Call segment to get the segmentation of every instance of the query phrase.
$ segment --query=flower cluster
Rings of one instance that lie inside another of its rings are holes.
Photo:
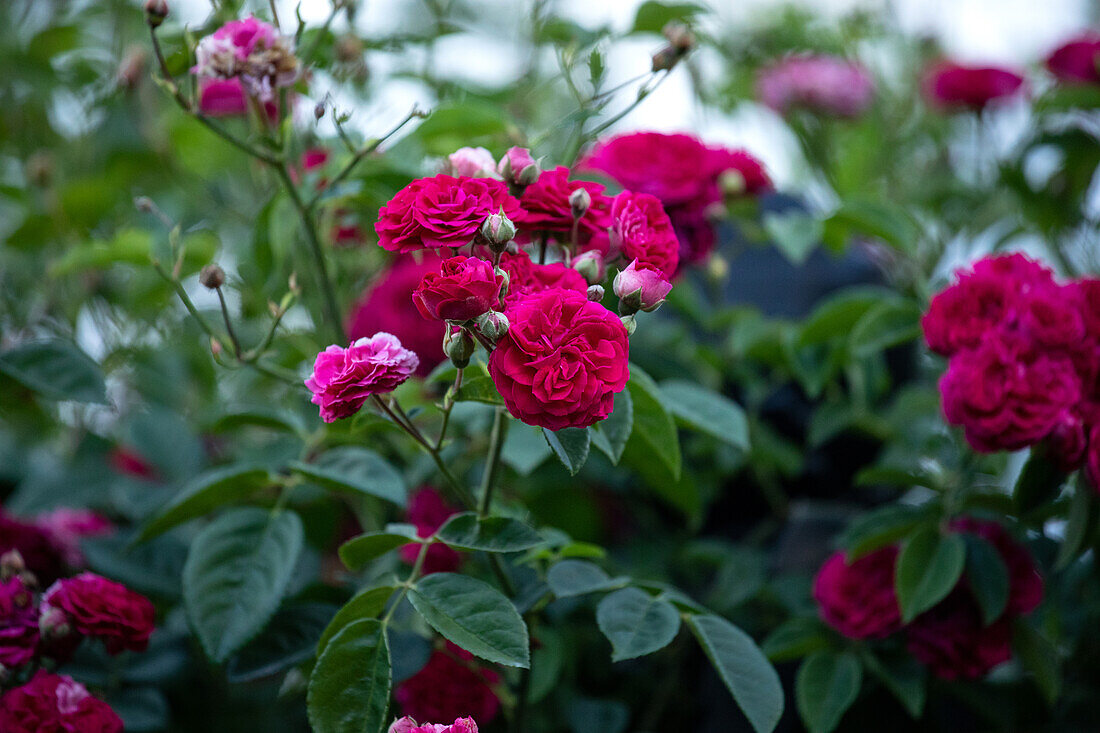
[[[9,690],[0,697],[0,729],[8,733],[40,733],[47,731],[62,733],[121,733],[124,723],[107,704],[91,695],[85,687],[68,676],[38,670],[27,683]]]
[[[388,733],[478,733],[478,726],[472,717],[458,718],[450,725],[439,723],[432,723],[418,724],[415,719],[408,716],[395,720],[388,730]]]
[[[272,26],[251,16],[247,19],[229,21],[212,34],[203,38],[195,49],[196,65],[190,70],[200,78],[200,94],[204,101],[210,92],[202,87],[208,87],[211,82],[235,80],[248,95],[266,104],[275,102],[275,89],[293,84],[298,75],[299,63],[294,51],[292,39],[283,36]],[[217,96],[227,109],[236,99],[230,92],[230,86],[221,84]],[[200,102],[205,110],[209,103]]]
[[[756,79],[756,94],[763,104],[784,115],[795,109],[805,109],[816,113],[840,117],[856,117],[866,110],[874,96],[874,83],[870,75],[860,64],[827,55],[809,55],[785,58],[761,70]]]
[[[904,626],[893,586],[899,548],[889,545],[849,563],[843,552],[836,553],[823,564],[814,581],[813,593],[823,620],[843,635],[855,639],[881,639],[903,630],[909,652],[939,677],[947,679],[980,677],[1011,657],[1011,630],[1014,619],[1028,614],[1038,606],[1043,596],[1043,581],[1030,554],[999,524],[961,517],[950,524],[951,532],[975,535],[990,543],[1004,562],[1009,578],[1008,600],[1002,613],[988,624],[984,622],[979,604],[965,574],[945,598]]]
[[[113,532],[114,526],[104,517],[90,510],[66,508],[60,508],[41,514],[27,521],[21,520],[0,511],[0,554],[17,551],[25,566],[41,583],[51,583],[67,571],[77,569],[84,565],[84,559],[80,549],[81,538],[105,535]]]
[[[500,701],[493,688],[501,683],[501,676],[495,671],[478,664],[470,653],[447,641],[444,648],[434,650],[423,668],[395,688],[394,697],[405,715],[417,719],[447,720],[469,715],[485,723],[491,722],[499,713]]]
[[[650,194],[660,200],[671,220],[679,242],[679,266],[703,260],[714,247],[715,235],[709,209],[723,200],[724,195],[741,194],[749,197],[771,189],[771,182],[760,161],[746,151],[706,145],[692,135],[639,132],[619,136],[599,142],[578,164],[579,168],[604,173],[632,192]]]
[[[1044,441],[1052,456],[1066,471],[1079,467],[1084,459],[1088,433],[1099,417],[1097,379],[1100,369],[1100,321],[1094,308],[1100,303],[1100,282],[1086,279],[1060,285],[1049,269],[1019,253],[986,258],[957,274],[957,282],[935,296],[921,322],[930,349],[950,359],[940,385],[945,416],[950,423],[962,426],[969,444],[980,453],[1021,449]]]

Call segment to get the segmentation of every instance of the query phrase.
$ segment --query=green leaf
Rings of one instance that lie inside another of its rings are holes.
[[[504,517],[479,517],[476,513],[468,512],[452,516],[435,534],[436,538],[450,546],[459,549],[492,552],[516,552],[532,548],[543,544],[544,540],[534,529],[515,519]]]
[[[216,662],[223,662],[261,631],[277,608],[286,589],[303,544],[302,520],[294,512],[284,511],[274,514],[255,508],[241,508],[226,513],[212,522],[195,538],[183,570],[183,594],[188,617],[208,656]]]
[[[361,570],[371,561],[388,552],[410,543],[420,541],[413,531],[413,538],[407,533],[388,531],[380,531],[361,534],[343,543],[337,550],[341,560],[348,569],[354,572]]]
[[[324,648],[310,677],[307,695],[307,708],[310,725],[314,733],[380,733],[388,722],[387,715],[392,682],[390,656],[385,629],[379,621],[372,619],[361,619],[344,626]]]
[[[921,333],[920,320],[923,312],[918,304],[910,300],[890,300],[878,304],[866,312],[853,327],[849,336],[849,349],[855,358],[864,359],[879,353],[889,348],[917,339]]]
[[[968,583],[981,611],[984,624],[989,625],[1003,614],[1009,599],[1009,575],[1005,562],[996,548],[988,541],[976,535],[968,533],[963,535],[966,548],[966,572]]]
[[[636,365],[631,363],[630,370],[631,376],[627,386],[631,396],[633,406],[634,422],[631,438],[641,441],[649,452],[656,456],[669,469],[675,481],[680,478],[682,460],[678,436],[673,418],[663,403],[660,390],[649,375]]]
[[[305,602],[286,606],[278,611],[264,630],[229,660],[226,672],[229,681],[235,683],[252,681],[271,676],[313,657],[317,640],[332,616],[335,607],[327,603]]]
[[[628,440],[633,430],[633,403],[628,389],[615,394],[613,411],[608,417],[591,428],[592,443],[609,458],[613,465],[618,465]]]
[[[335,613],[322,633],[316,647],[318,656],[320,656],[334,636],[345,627],[358,620],[374,618],[381,614],[394,591],[396,586],[385,585],[367,588],[360,591]]]
[[[838,725],[843,715],[858,696],[862,677],[862,667],[857,657],[849,652],[839,653],[828,651],[819,651],[807,657],[798,670],[795,686],[797,706],[801,717],[810,733],[831,733]]]
[[[714,668],[740,708],[745,714],[756,733],[769,733],[774,730],[783,712],[784,704],[783,690],[778,675],[751,637],[723,618],[709,615],[687,617],[687,622]]]
[[[529,643],[527,627],[512,603],[496,589],[484,582],[467,576],[450,573],[435,573],[420,579],[408,594],[413,606],[433,628],[450,641],[469,652],[485,660],[509,666],[525,668],[529,667]]]
[[[1088,539],[1094,532],[1097,522],[1097,513],[1095,493],[1082,472],[1076,480],[1063,540],[1060,546],[1055,563],[1055,569],[1060,570],[1068,566],[1087,547]]]
[[[290,464],[291,471],[314,481],[328,489],[353,495],[368,494],[404,506],[406,502],[406,489],[402,475],[377,453],[365,448],[354,446],[341,446],[325,452],[312,463],[296,461]]]
[[[454,396],[455,401],[472,401],[495,405],[504,405],[503,399],[492,380],[488,374],[477,374],[471,378],[467,378]]]
[[[693,383],[680,380],[669,380],[661,383],[660,388],[665,406],[672,414],[691,427],[743,451],[750,449],[748,423],[741,407],[724,396]]]
[[[552,454],[552,450],[543,436],[540,428],[536,428],[520,423],[516,423],[508,430],[501,456],[502,461],[509,465],[521,475],[526,476],[532,472]]]
[[[234,429],[243,426],[257,426],[299,434],[305,432],[305,426],[297,414],[287,410],[256,408],[236,410],[220,417],[211,425],[211,430],[217,432]]]
[[[830,635],[819,618],[800,616],[790,618],[772,631],[761,644],[762,651],[773,662],[788,661],[802,657],[825,648],[830,644]]]
[[[919,225],[901,206],[876,199],[852,199],[847,201],[825,221],[824,238],[827,245],[836,251],[843,251],[853,231],[879,238],[899,251],[907,254],[914,251],[921,234]]]
[[[864,666],[884,684],[912,717],[916,719],[920,717],[924,707],[926,695],[927,668],[907,654],[902,653],[890,658],[880,660],[878,656],[868,651],[862,655]]]
[[[895,580],[897,594],[903,622],[907,623],[942,600],[955,586],[963,572],[966,556],[966,544],[959,534],[944,535],[934,528],[927,527],[917,531],[903,545],[897,561]]]
[[[639,6],[635,16],[632,33],[645,32],[660,33],[664,26],[671,21],[687,21],[704,10],[703,6],[693,3],[665,3],[654,0],[647,0]]]
[[[597,607],[597,625],[613,646],[612,661],[616,662],[647,655],[665,647],[676,637],[680,627],[680,614],[672,604],[636,588],[627,587],[609,594],[602,599]]]
[[[1015,625],[1013,643],[1023,668],[1032,674],[1044,697],[1049,704],[1054,704],[1060,695],[1062,682],[1061,667],[1061,654],[1055,645],[1023,619],[1018,619]]]
[[[908,505],[895,504],[885,506],[864,514],[852,521],[838,539],[839,545],[846,549],[848,560],[854,560],[897,541],[908,535],[919,526],[929,520],[928,513],[921,508]]]
[[[576,475],[587,460],[590,450],[591,438],[588,428],[565,428],[555,432],[543,427],[542,431],[547,443],[555,454],[571,475]]]
[[[1024,515],[1054,500],[1057,496],[1066,478],[1066,474],[1059,470],[1052,461],[1036,451],[1032,451],[1019,476],[1014,488],[1013,497],[1018,514]]]
[[[782,213],[766,213],[762,221],[764,229],[779,251],[795,266],[803,264],[821,240],[824,224],[817,218],[807,213],[795,210]]]
[[[73,343],[60,339],[24,343],[0,353],[0,371],[46,399],[63,401],[67,400],[103,404],[107,403],[104,378],[99,366]]]
[[[232,464],[202,473],[187,484],[143,527],[136,542],[144,542],[180,524],[206,515],[219,507],[243,501],[259,490],[271,484],[273,478],[267,469],[257,464]]]
[[[592,563],[579,560],[562,560],[551,567],[547,573],[547,583],[556,596],[560,598],[581,595],[593,592],[612,589],[621,586],[622,580],[613,579],[599,567]]]
[[[896,300],[898,295],[884,288],[868,286],[856,286],[839,291],[819,303],[811,314],[803,323],[798,334],[797,345],[801,347],[825,343],[837,339],[847,339],[855,325],[874,307],[887,300]]]

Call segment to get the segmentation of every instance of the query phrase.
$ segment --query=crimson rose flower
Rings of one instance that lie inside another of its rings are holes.
[[[1049,457],[1060,470],[1067,474],[1081,467],[1086,459],[1088,448],[1088,434],[1087,425],[1081,417],[1073,411],[1065,415],[1046,438],[1045,443]]]
[[[32,591],[28,589],[20,577],[14,576],[5,581],[0,581],[0,666],[8,670],[16,669],[32,659],[39,640],[38,613]]]
[[[248,114],[248,104],[245,90],[240,78],[233,77],[226,79],[206,78],[199,81],[199,106],[203,114],[213,117],[242,116]],[[274,121],[278,118],[278,107],[276,101],[272,100],[263,103],[264,110],[269,120]]]
[[[63,551],[46,531],[34,524],[23,522],[7,515],[0,508],[0,554],[15,550],[19,552],[27,569],[31,571],[43,585],[51,583],[63,574],[66,565]]]
[[[570,171],[565,165],[541,173],[536,182],[526,188],[521,197],[522,213],[514,221],[521,232],[531,234],[546,232],[569,236],[574,225],[570,196],[575,190],[584,189],[591,198],[590,204],[578,221],[578,242],[574,243],[579,251],[595,248],[605,254],[608,247],[607,230],[611,223],[610,209],[611,199],[603,193],[605,187],[595,182],[569,180]]]
[[[1046,68],[1062,82],[1093,84],[1100,84],[1100,35],[1093,33],[1088,33],[1080,37],[1070,40],[1052,52],[1046,60]]]
[[[1053,430],[1081,398],[1081,384],[1072,362],[1068,357],[1036,350],[1029,342],[1014,334],[991,332],[977,348],[961,352],[952,357],[947,370],[940,382],[944,414],[951,424],[963,426],[968,443],[978,452],[1014,451],[1037,443]]]
[[[413,294],[413,300],[421,314],[426,318],[455,321],[466,321],[474,318],[497,306],[503,279],[495,273],[491,263],[479,258],[456,256],[442,262],[439,273],[427,273]]]
[[[962,107],[979,111],[996,100],[1012,96],[1021,90],[1024,82],[1023,77],[1011,70],[993,67],[973,67],[947,62],[935,66],[926,73],[923,86],[925,95],[933,104],[944,107]]]
[[[499,712],[500,702],[492,687],[500,683],[501,679],[498,673],[475,662],[472,654],[447,641],[446,649],[433,651],[426,665],[413,676],[396,686],[394,696],[404,714],[418,720],[451,720],[467,715],[485,724],[491,722]]]
[[[601,305],[590,301],[581,293],[571,290],[551,289],[528,295],[509,305],[506,314],[511,325],[507,333],[497,344],[489,359],[489,372],[511,414],[526,423],[555,430],[571,427],[587,427],[607,417],[613,409],[614,395],[624,388],[629,377],[627,332],[619,318]]]
[[[313,393],[312,402],[320,406],[320,414],[325,423],[354,415],[371,395],[389,392],[408,379],[418,366],[417,355],[403,347],[398,339],[391,334],[380,332],[369,338],[361,338],[345,348],[333,344],[317,355],[312,374],[304,383]]]
[[[679,243],[671,222],[659,199],[649,194],[624,191],[614,198],[612,205],[612,224],[610,232],[611,247],[617,249],[628,262],[634,260],[652,265],[663,272],[670,280],[677,270],[679,262]]]
[[[521,214],[518,201],[508,193],[507,187],[502,181],[486,178],[453,177],[448,175],[438,175],[434,177],[417,179],[398,192],[388,203],[381,207],[375,227],[380,246],[390,251],[406,253],[424,249],[457,248],[473,242],[486,218],[503,210],[506,216],[514,222]]]
[[[61,551],[68,565],[75,568],[83,566],[85,562],[79,543],[83,538],[107,535],[114,531],[114,525],[107,519],[92,510],[61,507],[44,514],[38,515],[34,521],[36,525],[43,529]]]
[[[894,589],[894,572],[898,550],[892,546],[878,550],[849,563],[843,551],[836,552],[825,561],[814,580],[813,593],[823,620],[842,634],[852,639],[882,638],[901,629],[900,611]]]
[[[427,723],[420,725],[411,717],[407,716],[394,721],[387,733],[478,733],[477,723],[470,717],[457,719],[450,725],[439,723]]]
[[[514,303],[523,296],[553,288],[557,288],[586,293],[588,284],[582,275],[575,270],[560,263],[540,264],[534,262],[524,250],[519,250],[514,254],[506,252],[501,257],[500,266],[509,276],[509,283],[506,296],[506,304]]]
[[[86,571],[72,578],[57,581],[43,594],[42,603],[65,614],[72,628],[79,634],[102,640],[109,654],[115,655],[125,650],[144,651],[154,627],[155,608],[148,599],[120,584]]]
[[[951,529],[956,532],[968,533],[976,535],[992,544],[1001,556],[1008,571],[1009,581],[1009,597],[1004,614],[1014,616],[1027,615],[1038,606],[1043,597],[1043,580],[1030,553],[1006,531],[1004,527],[995,522],[977,520],[969,517],[961,517],[951,522]]]
[[[461,511],[449,505],[438,491],[430,487],[422,487],[410,497],[406,520],[415,526],[419,537],[428,537],[436,531],[452,516]],[[434,543],[428,548],[422,571],[425,575],[438,572],[452,572],[458,569],[462,562],[462,554],[442,543]],[[399,554],[402,560],[410,565],[414,564],[422,547],[420,543],[410,543],[399,548]]]
[[[25,684],[7,691],[0,698],[0,729],[6,733],[122,733],[123,722],[108,705],[90,695],[84,686],[69,677],[40,670]]]
[[[431,252],[424,252],[420,263],[410,256],[399,256],[394,262],[366,292],[363,298],[351,313],[348,334],[350,342],[381,332],[394,334],[405,347],[417,354],[420,363],[415,373],[424,377],[445,359],[441,346],[446,325],[441,321],[424,319],[415,308],[409,308],[409,303],[414,291],[425,275],[439,271],[442,260]]]
[[[958,587],[936,606],[916,618],[907,628],[907,647],[915,658],[929,667],[934,674],[943,679],[975,679],[983,676],[994,667],[1011,659],[1012,620],[1006,615],[987,626],[983,624],[980,609],[968,590]]]

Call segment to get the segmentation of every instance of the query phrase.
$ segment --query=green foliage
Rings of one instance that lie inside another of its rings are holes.
[[[829,733],[837,728],[843,715],[856,699],[860,689],[862,674],[862,667],[858,658],[851,652],[838,653],[825,651],[820,651],[807,656],[799,668],[795,683],[797,704],[800,715],[810,733]]]
[[[360,619],[343,627],[324,648],[310,677],[307,700],[310,724],[316,733],[380,733],[386,726],[391,684],[391,669],[390,654],[384,625],[373,619]]]

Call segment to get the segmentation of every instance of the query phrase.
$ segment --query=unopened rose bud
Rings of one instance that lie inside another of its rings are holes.
[[[297,296],[301,294],[300,286],[297,280],[296,272],[292,272],[288,279],[288,290]]]
[[[629,315],[641,310],[648,312],[654,311],[662,305],[672,286],[661,271],[652,265],[634,260],[623,270],[619,272],[613,283],[613,289],[616,295],[620,299],[619,310],[622,315]]]
[[[220,342],[216,338],[211,338],[210,343],[210,348],[212,356],[216,359],[218,359],[222,353],[222,347]]]
[[[746,189],[746,182],[743,174],[736,170],[731,168],[722,172],[719,177],[719,186],[722,192],[728,197],[736,197],[745,193]]]
[[[589,286],[586,292],[586,295],[589,301],[596,302],[601,302],[605,294],[605,290],[603,286],[599,284],[594,284]]]
[[[502,251],[506,246],[516,235],[516,227],[501,209],[499,213],[489,215],[485,220],[480,230],[481,234],[494,252]]]
[[[594,285],[602,282],[606,276],[606,266],[602,255],[597,251],[593,250],[589,250],[572,259],[570,266],[584,277],[586,281],[589,285]]]
[[[416,720],[408,716],[406,716],[394,721],[389,728],[387,733],[410,733],[419,727]]]
[[[632,315],[626,315],[621,317],[621,321],[627,332],[628,336],[633,334],[636,330],[636,320],[635,316],[631,314]]]
[[[505,154],[498,163],[498,172],[509,184],[519,187],[525,187],[534,183],[538,178],[541,172],[540,167],[528,149],[520,147],[512,147]]]
[[[571,208],[571,212],[574,219],[580,219],[586,212],[591,204],[591,196],[587,190],[583,188],[578,188],[571,193],[568,200]]]
[[[155,28],[160,26],[169,13],[169,9],[166,0],[146,0],[144,7],[145,17],[147,23],[150,27]]]
[[[205,287],[212,290],[219,288],[225,283],[225,273],[217,264],[210,264],[202,268],[199,277],[200,283]]]
[[[43,603],[40,608],[39,631],[43,639],[50,641],[64,638],[72,632],[72,628],[67,616],[63,610]]]
[[[45,151],[39,151],[29,156],[26,162],[25,167],[26,176],[29,182],[33,185],[40,188],[45,188],[51,183],[54,173],[54,161],[52,155]]]
[[[674,48],[670,46],[666,46],[658,51],[652,56],[651,65],[651,70],[654,72],[671,70],[678,62],[681,58],[682,54]]]
[[[510,283],[511,276],[507,271],[497,265],[494,269],[494,275],[502,280],[501,297],[503,298],[507,293]]]
[[[695,35],[687,25],[677,21],[670,21],[662,28],[662,34],[669,42],[669,44],[683,55],[694,47],[696,40]]]
[[[363,52],[363,43],[357,36],[348,34],[341,37],[337,40],[334,50],[336,58],[339,62],[346,63],[352,62],[360,58]]]
[[[463,329],[452,331],[449,327],[443,338],[443,350],[456,368],[463,368],[467,366],[476,348],[473,338]]]
[[[501,312],[491,310],[479,316],[476,320],[476,325],[480,333],[489,340],[494,343],[504,336],[509,329],[510,325],[508,318]]]
[[[323,118],[326,109],[324,102],[320,102],[315,105],[314,114],[315,120],[319,120]]]
[[[0,581],[6,581],[24,572],[26,568],[24,560],[20,552],[13,549],[0,555]]]
[[[728,278],[729,272],[729,263],[725,258],[717,254],[712,254],[706,264],[706,273],[708,278],[715,282],[723,282]]]
[[[144,74],[147,58],[147,54],[141,46],[132,46],[127,52],[121,61],[117,73],[118,84],[125,89],[132,89],[136,87]]]
[[[148,196],[139,196],[134,198],[134,205],[137,210],[142,213],[151,213],[156,209],[154,202]]]

